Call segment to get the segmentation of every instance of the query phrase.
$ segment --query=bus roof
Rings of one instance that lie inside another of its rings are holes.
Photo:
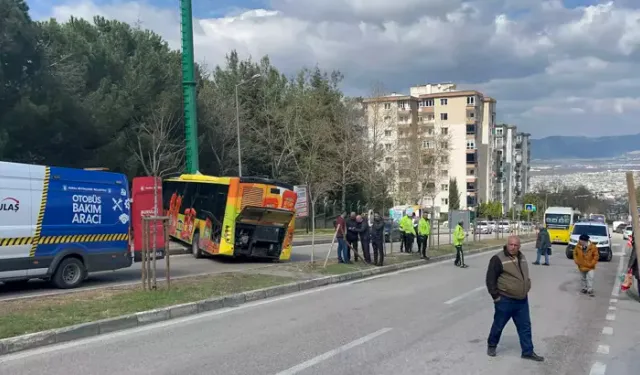
[[[166,181],[179,181],[186,182],[209,183],[224,185],[229,185],[233,179],[239,179],[239,183],[257,183],[278,186],[290,190],[294,190],[294,186],[286,183],[271,179],[259,177],[221,177],[198,174],[182,174],[181,176],[166,179]]]
[[[579,213],[581,212],[577,210],[570,207],[549,207],[545,212],[545,214],[549,213],[566,214]]]

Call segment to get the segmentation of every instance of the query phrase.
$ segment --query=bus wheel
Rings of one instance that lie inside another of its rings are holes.
[[[57,287],[61,289],[69,289],[74,288],[80,285],[86,277],[87,273],[83,263],[78,258],[65,258],[59,265],[52,279],[52,283]]]
[[[192,253],[194,257],[194,258],[198,259],[202,258],[202,253],[198,246],[199,242],[199,234],[200,233],[196,232],[193,237],[192,244]]]

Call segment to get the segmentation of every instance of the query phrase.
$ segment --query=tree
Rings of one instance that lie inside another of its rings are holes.
[[[498,201],[492,201],[488,202],[483,202],[478,205],[478,211],[477,215],[481,218],[487,218],[493,220],[500,218],[503,216],[502,212],[503,208],[502,203]]]
[[[449,209],[452,210],[459,210],[460,208],[460,194],[458,190],[457,182],[455,178],[451,178],[449,181],[449,197],[448,195],[449,203]]]
[[[288,100],[292,105],[286,109],[284,116],[286,137],[285,144],[291,154],[295,172],[300,183],[306,185],[311,205],[310,211],[312,227],[312,251],[311,262],[315,261],[315,211],[316,203],[330,192],[338,177],[335,153],[335,146],[332,136],[333,121],[331,108],[332,100],[340,99],[338,94],[337,87],[340,77],[336,72],[329,77],[317,69],[314,71],[302,70],[291,84]]]
[[[375,82],[372,87],[368,98],[363,100],[364,114],[364,121],[366,128],[366,143],[362,150],[363,154],[362,158],[364,162],[360,167],[358,175],[359,180],[363,185],[366,200],[371,203],[378,201],[377,205],[383,205],[387,199],[390,191],[394,191],[397,187],[392,185],[395,179],[397,157],[396,153],[398,144],[394,139],[396,130],[392,118],[393,112],[391,108],[391,102],[385,100],[389,93],[380,82]]]

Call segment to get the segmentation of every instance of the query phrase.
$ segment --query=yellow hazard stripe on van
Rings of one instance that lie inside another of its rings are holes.
[[[34,258],[38,243],[38,239],[40,239],[41,232],[44,215],[47,202],[48,191],[50,179],[50,167],[45,167],[45,171],[41,202],[37,219],[35,235],[32,240],[32,244],[29,256]]]
[[[77,243],[107,242],[114,241],[129,241],[129,234],[93,234],[91,235],[77,235],[55,236],[47,236],[41,237],[36,241],[36,237],[10,238],[6,238],[0,239],[0,247],[24,245],[34,244],[39,245]]]

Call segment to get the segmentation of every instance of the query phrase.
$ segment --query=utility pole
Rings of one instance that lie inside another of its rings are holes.
[[[181,19],[182,69],[182,76],[184,111],[187,173],[194,174],[198,172],[199,168],[199,156],[197,134],[198,134],[197,125],[196,81],[195,80],[193,35],[192,4],[191,0],[180,0]]]

